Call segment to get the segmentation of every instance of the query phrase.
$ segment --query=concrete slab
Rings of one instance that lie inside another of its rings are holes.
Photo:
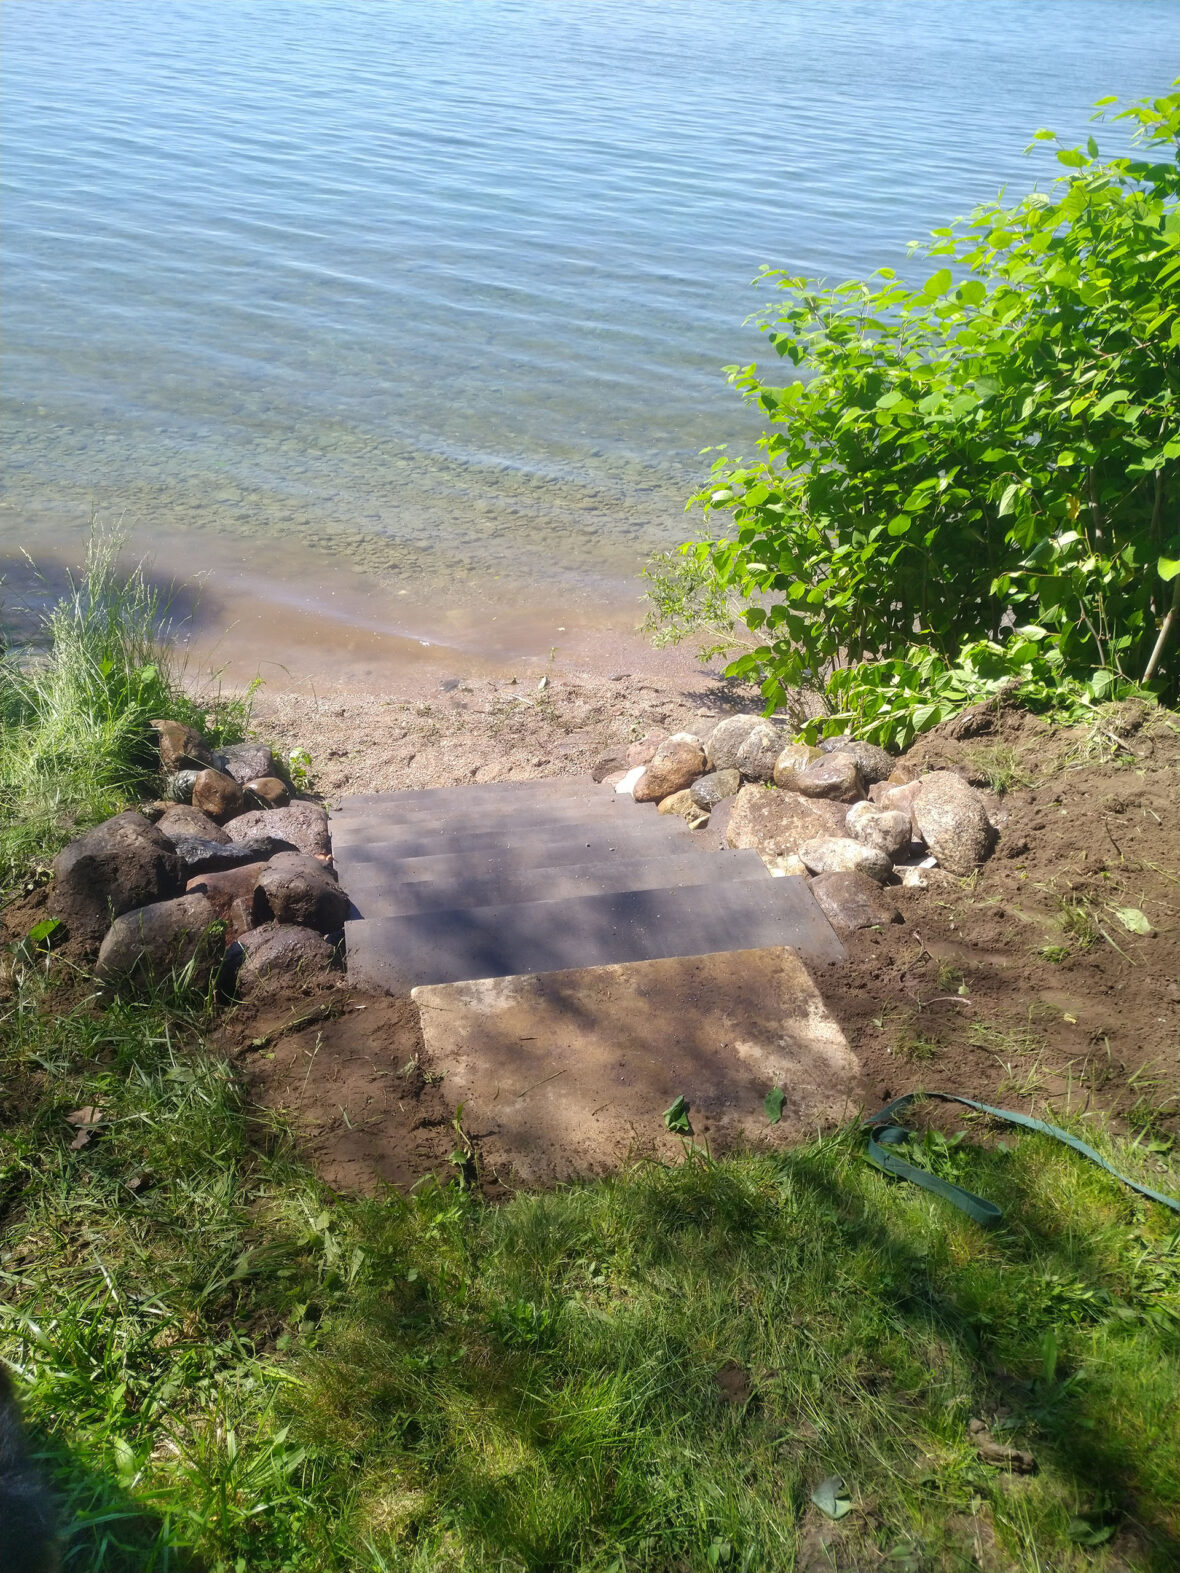
[[[347,819],[333,814],[328,823],[333,849],[409,838],[441,840],[479,835],[517,835],[525,829],[539,831],[583,824],[605,830],[684,824],[683,820],[658,812],[655,804],[624,804],[630,800],[605,798],[584,802],[553,801],[542,804],[501,804],[479,811],[452,809],[432,815],[397,816],[375,808]]]
[[[647,960],[788,945],[814,960],[839,961],[846,953],[803,878],[758,878],[704,887],[638,890],[496,906],[421,912],[408,916],[371,918],[344,924],[347,970],[354,983],[398,994],[418,985]]]
[[[419,810],[430,812],[449,805],[467,805],[486,806],[500,800],[518,803],[578,795],[591,798],[609,795],[610,789],[596,782],[589,775],[491,783],[472,783],[458,786],[424,789],[410,789],[384,793],[352,794],[342,799],[333,812],[346,816],[361,811],[384,807],[396,812]]]
[[[463,1105],[463,1125],[477,1143],[484,1164],[529,1185],[611,1171],[646,1153],[679,1160],[682,1140],[666,1132],[661,1114],[681,1095],[687,1100],[694,1141],[715,1153],[738,1146],[771,1147],[799,1139],[855,1112],[859,1066],[799,957],[791,949],[772,947],[414,988],[432,1071],[445,1073],[448,1099]],[[762,1104],[775,1085],[784,1091],[782,1121],[770,1125]]]
[[[350,866],[346,886],[353,903],[352,917],[371,918],[470,906],[475,907],[557,899],[569,896],[719,883],[771,876],[755,852],[748,851],[700,852],[674,856],[648,856],[529,869],[510,869],[475,880],[467,873],[453,880],[411,883],[388,877],[380,864]]]

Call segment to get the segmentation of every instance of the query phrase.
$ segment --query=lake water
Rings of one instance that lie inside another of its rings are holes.
[[[761,263],[843,278],[904,261],[904,244],[1009,184],[1020,191],[1052,165],[1022,153],[1038,125],[1082,137],[1094,98],[1159,93],[1178,72],[1176,0],[471,0],[166,0],[4,0],[6,480],[0,547],[47,550],[78,539],[93,510],[157,552],[162,571],[209,569],[225,594],[281,608],[430,639],[456,632],[478,641],[495,615],[518,641],[532,618],[635,619],[638,564],[685,531],[684,500],[706,474],[705,443],[748,444],[752,428],[719,368],[759,355],[757,335],[740,324],[763,298],[749,283]]]

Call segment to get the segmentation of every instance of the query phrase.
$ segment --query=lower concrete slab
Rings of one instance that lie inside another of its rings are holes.
[[[612,1171],[644,1154],[679,1159],[684,1138],[668,1133],[662,1115],[680,1096],[686,1100],[693,1141],[714,1153],[738,1147],[773,1147],[800,1139],[856,1112],[859,1065],[796,952],[782,947],[763,948],[414,988],[432,1072],[445,1074],[448,1100],[463,1105],[462,1120],[487,1166],[528,1185]],[[781,1122],[769,1123],[763,1103],[776,1085],[784,1092]]]

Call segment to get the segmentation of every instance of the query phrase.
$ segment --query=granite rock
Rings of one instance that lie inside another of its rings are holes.
[[[665,739],[634,789],[633,796],[637,802],[659,802],[668,796],[689,786],[706,769],[706,755],[700,740],[691,734],[677,733]]]
[[[214,751],[213,762],[219,770],[243,786],[252,779],[273,777],[275,768],[273,753],[268,746],[254,742],[243,742]]]
[[[763,718],[749,731],[737,753],[735,765],[743,777],[750,781],[767,783],[773,780],[776,763],[782,751],[786,740],[782,728]]]
[[[913,803],[912,816],[915,827],[940,865],[951,873],[962,876],[970,873],[987,858],[996,837],[979,793],[951,771],[936,771],[923,777]]]
[[[716,725],[706,741],[707,768],[713,772],[738,767],[738,754],[750,733],[764,721],[762,716],[754,714],[739,714],[727,718]]]
[[[181,837],[196,837],[217,843],[228,844],[230,839],[226,831],[201,809],[185,804],[175,804],[170,806],[157,822],[161,833],[173,841]]]
[[[864,787],[856,761],[851,755],[842,752],[829,754],[794,774],[793,789],[805,797],[829,799],[836,802],[853,803],[864,798]]]
[[[892,861],[885,854],[850,837],[839,837],[821,837],[804,843],[798,850],[799,856],[812,874],[824,874],[840,872],[860,872],[883,885],[892,873]]]
[[[849,810],[846,821],[848,833],[855,839],[882,852],[894,861],[908,851],[912,838],[912,827],[908,813],[878,808],[870,802],[855,803]]]
[[[846,811],[843,806],[824,800],[807,799],[795,793],[745,784],[734,799],[726,832],[727,844],[734,848],[753,848],[769,863],[798,852],[802,843],[819,838],[841,835],[844,830]]]
[[[96,970],[103,982],[119,985],[148,985],[166,978],[169,973],[191,967],[193,982],[206,983],[223,951],[223,936],[211,926],[216,922],[216,912],[204,893],[191,893],[126,912],[116,918],[100,947]]]
[[[341,927],[348,915],[350,905],[348,896],[340,887],[333,872],[322,862],[313,856],[295,852],[277,855],[258,878],[254,891],[254,917],[258,926],[273,918],[278,923],[302,925],[327,934]]]
[[[710,812],[725,799],[733,796],[741,789],[742,781],[740,772],[735,768],[721,771],[714,771],[700,777],[694,782],[689,790],[692,801],[701,812]]]
[[[236,990],[240,996],[247,998],[316,981],[329,976],[335,954],[332,945],[313,929],[301,926],[268,923],[241,934],[227,961],[231,967],[236,966]]]
[[[297,799],[286,808],[266,810],[250,810],[233,819],[226,827],[233,841],[246,841],[258,835],[270,835],[281,839],[293,848],[311,855],[330,853],[330,840],[327,812],[317,804]]]
[[[820,749],[802,743],[792,742],[782,748],[776,760],[773,775],[774,784],[784,789],[793,790],[796,775],[824,757]]]

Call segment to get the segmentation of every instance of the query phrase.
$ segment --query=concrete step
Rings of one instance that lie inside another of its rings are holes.
[[[502,782],[365,794],[352,794],[342,799],[333,810],[333,816],[348,817],[373,810],[388,811],[399,814],[419,811],[430,814],[455,806],[471,812],[480,812],[499,802],[519,805],[556,799],[597,798],[614,795],[611,788],[598,784],[589,776],[570,776],[538,780]]]
[[[347,870],[357,866],[433,855],[525,850],[533,847],[550,849],[549,862],[558,866],[563,860],[562,847],[574,851],[601,849],[660,849],[693,836],[685,822],[675,816],[657,816],[650,820],[603,824],[596,821],[510,821],[494,828],[435,835],[427,831],[399,833],[375,825],[369,839],[332,847],[342,882],[347,886]]]
[[[632,824],[676,817],[659,815],[655,805],[638,805],[628,798],[611,795],[598,799],[576,797],[569,800],[554,798],[533,804],[522,804],[502,799],[477,811],[469,804],[406,813],[390,808],[371,808],[347,817],[334,813],[328,822],[334,848],[352,845],[375,837],[388,840],[403,835],[444,835],[496,830],[511,825],[563,824],[581,821],[609,824]]]
[[[380,864],[354,867],[346,887],[353,902],[352,917],[368,919],[447,909],[504,905],[597,894],[706,885],[772,877],[754,851],[700,852],[677,856],[661,856],[506,871],[475,880],[466,875],[444,882],[409,883],[389,879]]]
[[[701,844],[690,835],[639,844],[617,833],[613,836],[588,837],[584,843],[536,842],[531,845],[508,848],[500,847],[464,852],[447,852],[400,859],[382,859],[379,848],[366,847],[344,848],[335,855],[342,886],[347,890],[354,879],[358,882],[378,872],[391,885],[402,882],[417,883],[468,881],[498,878],[510,873],[556,866],[567,868],[584,863],[610,863],[628,865],[637,858],[691,855],[701,852]],[[363,854],[378,852],[376,860]]]
[[[353,984],[400,993],[421,985],[783,945],[797,949],[803,957],[821,961],[842,960],[845,952],[803,879],[789,877],[731,882],[715,886],[630,891],[508,905],[427,912],[351,921],[344,925],[348,972]]]

